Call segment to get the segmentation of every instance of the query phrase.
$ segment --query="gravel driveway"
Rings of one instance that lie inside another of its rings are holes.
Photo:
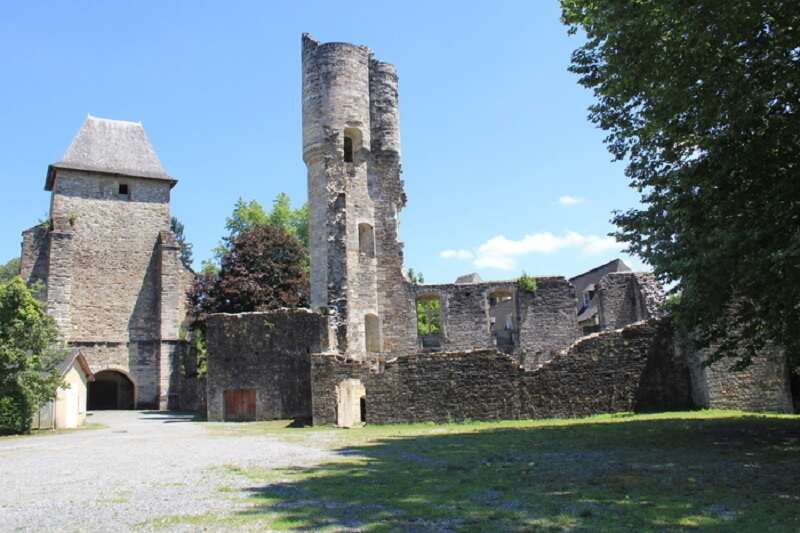
[[[219,491],[220,487],[243,488],[249,482],[221,467],[228,465],[269,468],[314,464],[328,457],[328,452],[263,436],[220,435],[209,432],[205,424],[193,422],[191,415],[129,411],[94,412],[88,422],[104,424],[108,428],[39,436],[0,439],[0,531],[123,531],[133,528],[148,529],[148,522],[157,517],[215,512],[224,513],[236,512],[239,503]]]

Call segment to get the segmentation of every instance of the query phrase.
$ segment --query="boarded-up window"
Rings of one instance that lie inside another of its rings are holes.
[[[380,333],[380,326],[378,316],[369,313],[365,318],[366,348],[366,352],[382,352]]]
[[[375,253],[374,230],[372,226],[366,223],[362,223],[358,225],[359,237],[359,252],[368,257],[375,257]]]
[[[224,391],[224,421],[254,421],[256,418],[256,389],[232,389]]]

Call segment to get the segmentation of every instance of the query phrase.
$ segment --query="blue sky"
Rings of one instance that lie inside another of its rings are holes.
[[[628,187],[622,163],[613,163],[602,142],[604,134],[585,119],[592,97],[567,70],[571,51],[582,43],[560,24],[558,2],[541,0],[513,2],[214,2],[4,2],[0,20],[0,176],[5,191],[0,229],[0,262],[19,254],[20,232],[46,216],[50,197],[43,189],[47,164],[60,159],[87,114],[142,122],[166,170],[181,181],[173,191],[172,210],[184,223],[198,263],[209,256],[223,233],[224,220],[239,196],[268,204],[280,192],[287,192],[298,206],[306,199],[306,174],[301,155],[300,76],[300,35],[306,31],[322,41],[347,41],[371,47],[379,59],[396,64],[399,72],[404,177],[409,203],[400,218],[406,265],[424,273],[427,282],[446,282],[465,272],[478,271],[484,279],[514,278],[520,273],[573,275],[618,256],[620,247],[608,237],[610,211],[637,206],[638,195]]]

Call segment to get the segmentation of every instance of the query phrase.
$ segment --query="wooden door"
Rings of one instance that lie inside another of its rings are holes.
[[[224,421],[256,421],[256,389],[233,389],[224,391]]]

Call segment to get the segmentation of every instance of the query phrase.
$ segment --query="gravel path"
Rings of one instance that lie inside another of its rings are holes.
[[[79,431],[45,436],[0,439],[0,531],[125,531],[135,527],[146,530],[148,521],[163,516],[236,512],[238,503],[219,491],[220,487],[244,488],[249,482],[221,467],[226,465],[253,466],[268,468],[314,464],[329,457],[328,452],[263,436],[214,435],[202,423],[191,422],[191,415],[128,411],[95,412],[88,421],[107,425],[104,429]]]

